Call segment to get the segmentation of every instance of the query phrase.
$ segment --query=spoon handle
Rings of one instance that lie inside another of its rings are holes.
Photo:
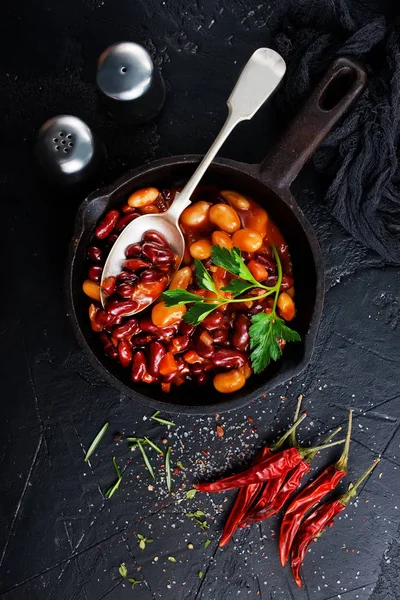
[[[239,122],[251,119],[276,88],[284,75],[286,70],[286,65],[282,57],[272,49],[260,48],[253,53],[245,66],[227,102],[228,110],[228,116],[222,128],[210,148],[181,192],[176,198],[167,213],[170,218],[177,220],[182,212],[190,203],[190,199],[192,194],[219,150],[231,132]]]

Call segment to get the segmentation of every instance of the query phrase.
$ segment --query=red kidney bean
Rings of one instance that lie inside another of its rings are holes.
[[[96,246],[90,246],[87,251],[87,255],[88,259],[92,262],[102,262],[103,258],[103,254],[101,249]]]
[[[227,368],[228,369],[239,368],[243,366],[247,363],[247,358],[246,354],[237,350],[227,349],[221,349],[217,351],[212,359],[213,364],[217,367]]]
[[[141,381],[143,377],[147,371],[146,358],[143,352],[139,350],[133,354],[132,366],[131,377],[132,381],[137,382]]]
[[[135,311],[138,307],[138,302],[133,300],[119,300],[113,299],[108,302],[106,306],[106,311],[110,314],[116,316],[123,316],[131,312]]]
[[[136,208],[134,207],[132,207],[128,204],[124,204],[121,209],[121,212],[125,214],[130,214],[136,212]]]
[[[112,330],[112,335],[115,339],[119,340],[130,337],[134,335],[140,331],[139,323],[137,319],[133,318],[128,320],[123,324],[116,327]]]
[[[114,293],[116,286],[116,277],[114,276],[109,276],[102,282],[101,287],[108,295],[112,295]]]
[[[281,290],[283,291],[289,289],[294,285],[294,281],[293,278],[287,275],[283,275],[282,278],[280,289]],[[262,283],[268,287],[272,287],[276,285],[277,283],[278,277],[275,275],[271,275]]]
[[[133,286],[128,283],[121,283],[116,287],[116,291],[121,297],[126,298],[132,298],[132,296],[135,290],[134,286]]]
[[[107,248],[110,249],[118,238],[118,236],[117,234],[113,234],[109,236],[106,241]]]
[[[208,373],[204,372],[197,374],[196,380],[197,384],[201,386],[205,386],[208,385],[209,381],[209,377]]]
[[[192,325],[182,320],[180,324],[179,325],[179,330],[181,334],[191,336],[195,330],[195,326]]]
[[[168,338],[175,334],[177,330],[177,325],[168,326],[160,328],[153,324],[150,318],[146,317],[142,317],[140,321],[140,327],[141,331],[151,333],[162,339]]]
[[[281,283],[280,290],[285,290],[289,289],[294,286],[294,281],[292,277],[285,275],[283,275]]]
[[[156,231],[148,231],[143,234],[142,238],[142,242],[146,242],[153,243],[157,244],[169,250],[169,245],[167,241],[164,236],[160,233]]]
[[[126,226],[135,219],[140,216],[139,213],[132,213],[126,215],[120,219],[118,221],[113,231],[117,234],[121,233]]]
[[[163,328],[158,328],[158,332],[157,334],[159,342],[160,340],[165,341],[169,341],[176,333],[177,329],[176,325],[170,325],[172,326],[161,327]]]
[[[155,341],[150,344],[149,350],[148,365],[148,370],[151,375],[158,378],[159,372],[159,365],[161,360],[166,353],[166,350],[162,344],[157,341]]]
[[[206,345],[202,340],[198,339],[194,343],[194,347],[200,356],[204,358],[211,358],[213,357],[215,353],[215,349],[213,344],[209,345]]]
[[[202,322],[203,327],[207,329],[208,330],[212,330],[220,327],[223,322],[224,318],[224,317],[223,313],[217,310],[213,312],[205,318]]]
[[[204,372],[205,372],[205,368],[204,364],[200,363],[192,363],[194,364],[190,365],[190,371],[193,375],[197,376]]]
[[[121,340],[118,345],[118,353],[119,361],[123,367],[128,367],[130,364],[132,360],[132,349],[129,343],[125,340]]]
[[[211,333],[212,336],[215,344],[223,344],[228,341],[229,335],[229,331],[228,329],[224,327],[219,327],[221,328],[214,329]]]
[[[120,316],[116,316],[108,315],[109,318],[108,319],[106,325],[105,323],[105,328],[107,331],[111,333],[113,327],[116,326],[120,325],[122,322],[122,317]]]
[[[177,192],[174,190],[165,189],[161,191],[162,195],[170,206],[174,199]]]
[[[178,367],[178,373],[181,375],[185,375],[190,373],[190,371],[189,367],[185,361],[184,361],[183,357],[178,357],[180,358],[176,358],[176,360]]]
[[[119,325],[122,321],[122,317],[120,316],[116,316],[109,314],[100,308],[99,311],[96,318],[97,318],[98,323],[101,323],[104,327],[104,329],[108,329],[113,326],[115,325]]]
[[[228,311],[231,316],[232,314],[233,313],[246,312],[250,309],[248,308],[247,303],[241,302],[236,303],[231,305],[228,305],[227,311]]]
[[[103,345],[104,350],[107,355],[108,356],[113,359],[117,359],[118,357],[118,352],[116,348],[112,343],[109,337],[106,333],[105,334],[104,332],[100,334],[100,340]]]
[[[106,239],[112,232],[119,218],[120,214],[118,210],[110,210],[105,216],[98,226],[96,227],[95,232],[95,236],[99,239]]]
[[[155,336],[152,334],[140,333],[131,338],[131,342],[133,346],[145,346],[149,344],[151,342],[155,340]]]
[[[125,261],[124,261],[123,265],[123,269],[126,269],[134,272],[143,269],[147,269],[150,265],[148,262],[141,259],[136,258],[132,258]]]
[[[265,253],[256,253],[253,257],[254,260],[264,265],[270,276],[275,274],[277,269],[275,260],[272,257]]]
[[[246,315],[238,313],[236,317],[234,324],[234,330],[232,338],[232,342],[234,347],[238,350],[243,352],[247,350],[249,345],[250,338],[249,334],[250,320]]]
[[[142,254],[147,258],[155,265],[172,264],[173,260],[173,254],[171,250],[167,249],[145,242],[142,246]]]
[[[149,283],[152,282],[157,281],[163,276],[163,272],[156,268],[149,268],[151,269],[147,269],[141,273],[140,277],[140,281]]]
[[[103,270],[103,267],[99,265],[94,265],[89,268],[88,275],[89,279],[93,281],[98,283],[101,279],[101,275]]]
[[[268,287],[273,287],[276,285],[278,277],[275,275],[271,275],[265,280],[264,280],[263,284]]]
[[[266,305],[264,299],[262,300],[254,300],[253,302],[253,306],[249,309],[247,310],[247,314],[250,315],[254,315],[259,313],[263,311],[266,307]]]
[[[169,208],[169,204],[161,194],[160,194],[154,203],[154,204],[159,210],[159,212],[164,212]]]
[[[124,282],[126,282],[131,283],[137,279],[137,276],[131,272],[123,271],[116,276],[117,282],[117,284]]]
[[[141,243],[138,242],[136,243],[131,244],[126,248],[125,252],[125,256],[128,258],[136,258],[140,257],[142,253],[141,250]]]
[[[187,335],[181,335],[183,336],[178,336],[173,338],[171,341],[171,345],[174,352],[181,352],[187,349],[190,343],[190,337]]]

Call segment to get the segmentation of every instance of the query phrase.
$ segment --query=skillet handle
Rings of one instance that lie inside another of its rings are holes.
[[[300,111],[284,132],[276,144],[266,157],[259,167],[260,177],[269,187],[278,191],[288,190],[302,168],[349,107],[357,100],[364,90],[367,82],[367,76],[363,67],[357,62],[345,57],[340,57],[334,61],[304,104]]]

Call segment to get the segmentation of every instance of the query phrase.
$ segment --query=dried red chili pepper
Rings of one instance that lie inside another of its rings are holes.
[[[269,504],[279,491],[283,484],[287,475],[285,474],[277,478],[271,479],[264,484],[262,491],[255,505],[248,507],[246,514],[244,514],[239,527],[243,528],[251,523],[250,516],[262,509]],[[288,437],[290,447],[297,447],[296,432],[296,428],[293,429]],[[293,420],[294,424],[298,420],[303,398],[300,394],[297,404]],[[278,447],[275,447],[275,452],[282,444],[282,440],[279,440]]]
[[[380,461],[378,457],[374,462],[353,486],[349,488],[348,492],[337,499],[324,504],[320,506],[310,515],[304,520],[295,538],[291,555],[291,565],[293,576],[298,587],[302,587],[302,582],[300,574],[300,569],[307,551],[313,540],[320,537],[325,529],[332,526],[335,518],[340,512],[344,510],[351,499],[357,495],[357,490]]]
[[[265,484],[259,483],[246,486],[239,489],[235,502],[224,527],[223,533],[220,540],[219,545],[221,547],[227,544],[232,537],[238,526],[245,516],[250,510],[254,501],[263,487],[277,481],[274,478]],[[299,400],[295,414],[293,426],[274,444],[270,448],[266,446],[259,452],[252,465],[258,464],[269,457],[275,452],[280,449],[288,437],[295,440],[295,430],[305,416],[300,420],[299,415],[301,400]]]
[[[331,491],[336,488],[341,479],[347,474],[347,467],[352,424],[352,410],[349,414],[348,428],[345,445],[340,459],[334,464],[326,468],[317,479],[305,487],[303,491],[296,497],[286,510],[281,526],[280,533],[280,544],[279,548],[281,564],[285,565],[290,552],[291,547],[296,534],[306,513]]]
[[[290,448],[273,455],[258,465],[253,466],[239,474],[228,477],[213,483],[195,484],[195,488],[199,491],[208,492],[217,492],[244,486],[256,483],[260,483],[270,479],[279,477],[285,473],[287,473],[295,467],[311,452],[320,450],[344,442],[344,440],[339,441],[314,448]]]

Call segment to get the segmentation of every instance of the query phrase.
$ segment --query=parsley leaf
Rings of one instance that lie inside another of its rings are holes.
[[[218,293],[213,280],[210,274],[200,260],[194,260],[197,283],[200,287],[218,295]]]
[[[279,340],[292,341],[300,341],[300,335],[286,326],[283,320],[274,313],[269,314],[261,313],[252,316],[252,324],[249,330],[250,336],[250,348],[252,351],[250,355],[251,362],[255,373],[259,373],[268,366],[271,360],[278,360],[283,353],[279,344]]]
[[[168,307],[194,302],[199,302],[200,297],[185,290],[181,289],[166,290],[162,295],[162,299],[165,303],[166,307]]]
[[[219,246],[212,246],[212,263],[225,269],[228,270],[227,271],[256,286],[260,285],[258,281],[253,276],[241,257],[241,252],[239,248],[233,246],[232,250]]]
[[[298,332],[297,332],[286,326],[283,320],[277,318],[276,320],[281,322],[281,339],[283,339],[287,342],[296,342],[301,341],[301,337]]]
[[[253,288],[254,285],[237,278],[232,280],[224,287],[220,289],[225,292],[229,292],[235,297],[240,295],[246,291]]]
[[[194,325],[198,325],[202,320],[216,308],[217,308],[218,304],[214,304],[202,302],[198,302],[190,307],[184,315],[183,320],[190,324]]]

